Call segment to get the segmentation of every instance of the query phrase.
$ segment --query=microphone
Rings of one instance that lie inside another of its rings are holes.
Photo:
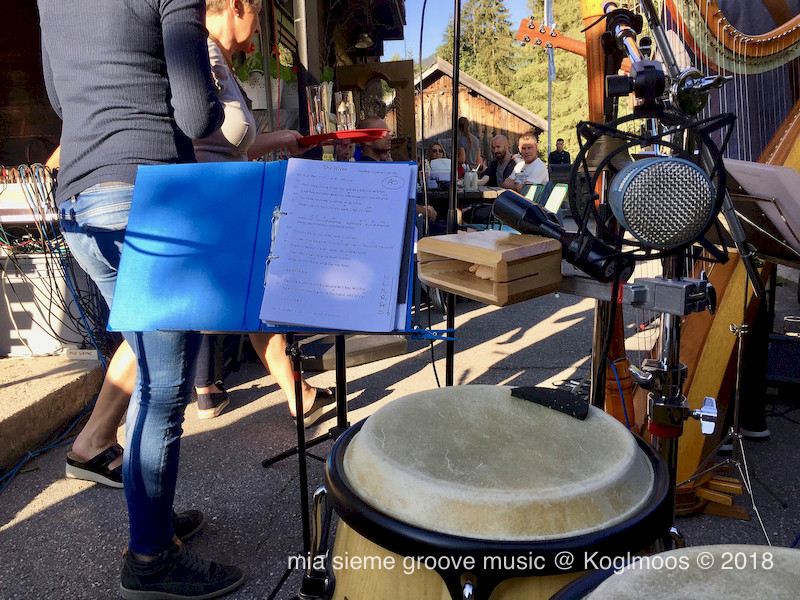
[[[612,281],[618,276],[621,281],[627,281],[633,273],[635,262],[630,256],[620,256],[618,252],[591,236],[583,236],[564,230],[557,221],[556,215],[538,204],[511,190],[507,190],[499,194],[493,205],[493,213],[500,221],[522,233],[536,234],[558,240],[562,245],[563,258],[568,262],[588,275],[602,282]]]
[[[653,157],[627,164],[614,176],[609,189],[609,204],[614,215],[623,227],[646,246],[661,250],[669,250],[683,246],[694,241],[707,229],[716,212],[714,186],[704,170],[686,159],[671,157]]]

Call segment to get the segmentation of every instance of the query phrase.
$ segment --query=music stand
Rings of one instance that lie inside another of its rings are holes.
[[[262,460],[262,466],[266,468],[296,454],[298,455],[298,467],[301,507],[303,546],[303,553],[306,557],[311,549],[310,511],[308,497],[307,457],[308,449],[327,441],[335,440],[350,426],[347,420],[347,399],[345,338],[343,334],[335,335],[336,424],[325,433],[310,440],[305,440],[305,426],[303,421],[302,384],[302,365],[303,355],[293,333],[287,333],[287,353],[291,356],[295,387],[295,405],[297,445],[277,455]],[[294,569],[289,566],[268,598],[273,599]]]

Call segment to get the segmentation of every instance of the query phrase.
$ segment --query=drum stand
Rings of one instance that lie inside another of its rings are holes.
[[[337,423],[328,432],[311,440],[306,441],[303,418],[302,385],[302,352],[293,334],[289,333],[287,337],[287,354],[291,355],[295,386],[295,404],[297,443],[295,447],[262,461],[262,466],[266,468],[296,454],[298,455],[298,466],[301,508],[303,547],[303,557],[312,556],[312,548],[320,552],[320,544],[324,545],[327,535],[321,536],[316,532],[327,531],[327,523],[315,524],[315,539],[312,547],[310,520],[311,516],[308,498],[307,457],[320,458],[308,453],[309,448],[331,440],[336,440],[349,426],[347,419],[347,398],[345,348],[344,334],[335,335],[336,410],[337,414]],[[269,596],[269,600],[274,599],[292,572],[291,566],[285,572]],[[329,512],[316,504],[325,501],[315,495],[315,514],[329,514]],[[313,563],[309,560],[309,570]]]
[[[704,277],[698,280],[684,278],[683,255],[675,255],[664,260],[663,279],[657,284],[681,292],[676,295],[684,299],[683,306],[671,307],[671,311],[662,313],[661,332],[659,340],[659,359],[645,359],[641,369],[631,366],[631,375],[642,388],[650,390],[648,394],[648,406],[649,428],[653,445],[667,463],[671,492],[674,497],[678,457],[678,439],[682,435],[684,422],[690,417],[700,420],[702,433],[707,436],[713,433],[717,416],[716,401],[706,396],[702,408],[693,411],[689,407],[686,399],[682,392],[682,386],[686,378],[687,367],[679,361],[681,316],[691,311],[699,312],[708,308],[712,313],[715,308],[715,295],[712,287]],[[680,548],[683,544],[682,537],[673,525],[670,531],[671,542]]]

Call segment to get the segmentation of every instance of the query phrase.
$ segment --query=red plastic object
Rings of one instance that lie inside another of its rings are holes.
[[[305,146],[313,146],[323,144],[326,142],[347,141],[353,143],[357,143],[369,141],[374,141],[382,138],[390,132],[384,129],[359,129],[357,130],[344,130],[310,136],[306,136],[299,139],[298,143]]]

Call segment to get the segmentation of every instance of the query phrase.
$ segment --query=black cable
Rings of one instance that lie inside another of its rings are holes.
[[[605,374],[607,359],[614,331],[618,302],[620,282],[620,275],[621,269],[619,263],[615,269],[615,275],[612,286],[611,303],[612,301],[611,316],[608,320],[608,324],[604,341],[599,358],[597,371],[595,375],[595,390],[605,389]],[[604,404],[605,402],[605,393],[603,393]],[[622,398],[623,403],[624,405],[624,398]]]
[[[423,50],[423,40],[425,13],[427,5],[427,0],[424,0],[421,11],[421,16],[419,42],[419,74],[420,114],[420,129],[422,150],[421,155],[423,167],[423,202],[426,209],[426,217],[424,221],[424,225],[425,233],[428,234],[428,225],[427,212],[429,204],[426,178],[424,173],[425,155],[424,151],[425,143],[424,98],[423,94],[424,84],[422,76]],[[441,387],[435,363],[436,360],[435,355],[434,340],[429,340],[429,346],[431,358],[431,364],[437,387]],[[432,307],[431,292],[426,292],[428,330],[432,329],[431,311]]]
[[[20,174],[19,182],[31,208],[33,223],[37,230],[39,239],[32,238],[25,227],[20,228],[24,235],[9,239],[7,233],[3,230],[7,262],[16,269],[17,278],[32,290],[31,302],[40,316],[28,313],[32,323],[61,344],[80,343],[82,347],[94,346],[102,355],[115,337],[105,332],[107,310],[101,300],[99,291],[93,284],[78,286],[79,277],[74,261],[57,227],[49,216],[55,212],[53,201],[54,175],[43,165],[21,165],[18,170]],[[18,302],[23,305],[23,299],[11,280],[4,263],[3,268],[8,286]],[[21,258],[29,258],[37,279],[27,273]],[[67,294],[61,287],[62,282],[66,284],[71,293]],[[62,333],[68,333],[72,339],[67,340]],[[6,243],[25,239],[12,245]],[[93,343],[95,338],[99,339],[100,343]]]

